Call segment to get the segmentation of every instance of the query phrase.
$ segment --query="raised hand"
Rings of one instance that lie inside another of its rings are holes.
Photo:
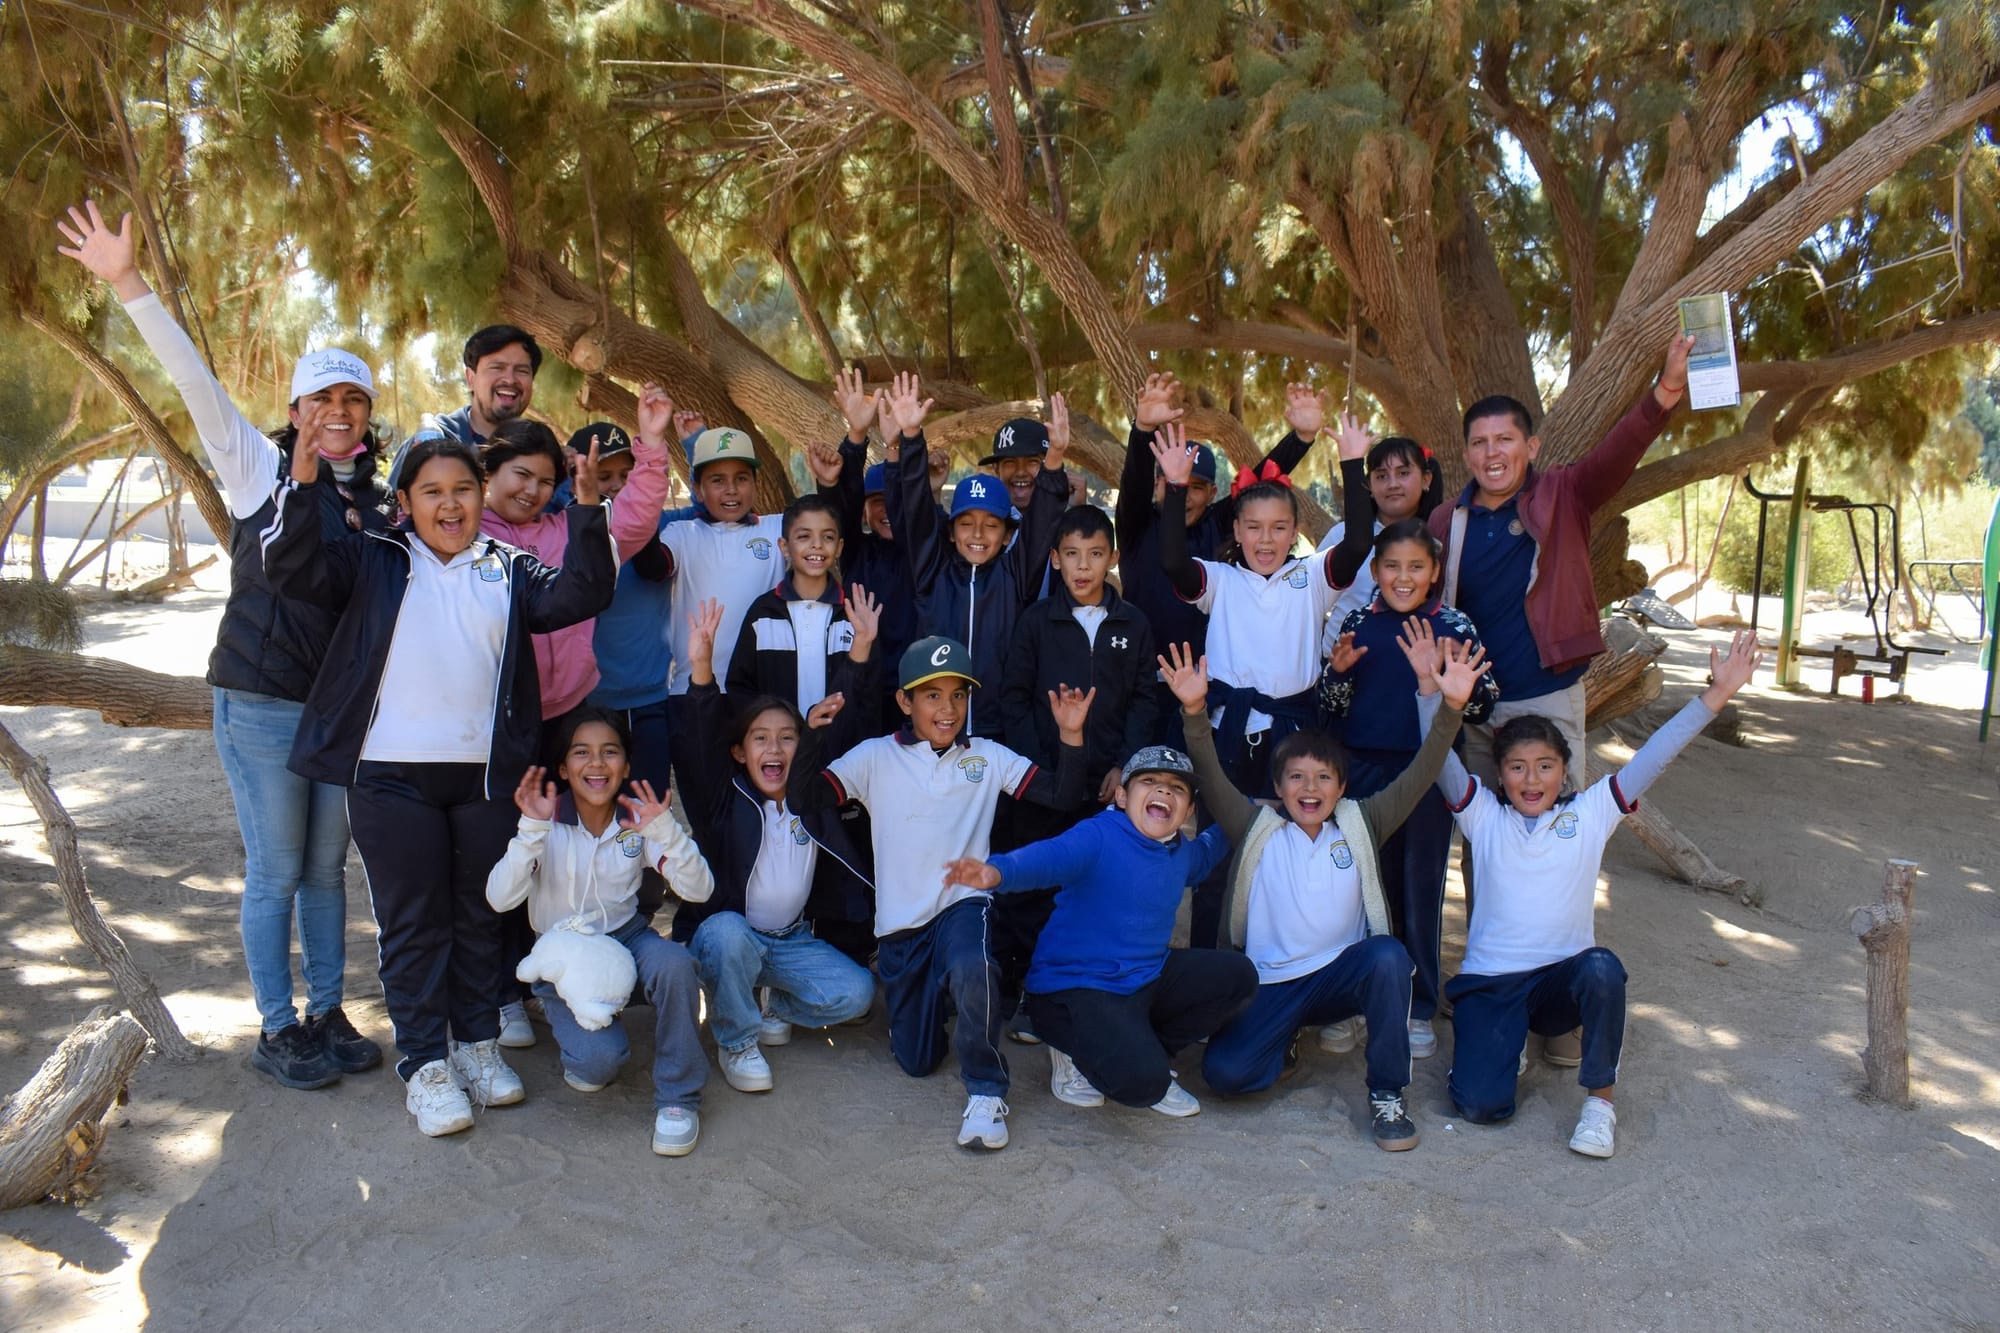
[[[151,290],[138,271],[131,213],[123,215],[118,230],[114,231],[107,226],[94,200],[86,200],[83,209],[69,207],[66,221],[58,219],[55,225],[68,245],[58,247],[58,253],[77,261],[96,277],[111,285],[121,300],[131,301]]]
[[[330,401],[323,399],[315,403],[309,403],[301,414],[292,450],[290,473],[291,479],[302,486],[318,482],[320,465],[319,444],[326,423],[334,410]]]
[[[964,885],[977,889],[986,890],[997,888],[1001,881],[1000,873],[985,862],[970,858],[961,858],[945,864],[943,882],[945,886]]]
[[[675,424],[676,412],[674,402],[658,382],[648,382],[642,386],[637,403],[638,439],[651,446],[660,447],[666,443],[665,432]]]
[[[711,676],[715,638],[723,617],[722,603],[716,599],[704,599],[687,619],[690,629],[688,653],[691,672]]]
[[[1443,652],[1441,666],[1434,672],[1433,679],[1445,702],[1455,709],[1464,710],[1478,680],[1490,670],[1490,663],[1485,661],[1484,646],[1475,647],[1462,640],[1448,638],[1442,641]]]
[[[868,428],[875,421],[881,396],[866,389],[864,374],[859,367],[849,366],[836,372],[833,394],[834,405],[842,414],[849,429],[849,439],[860,437],[865,440]]]
[[[678,409],[673,413],[672,422],[675,438],[684,441],[706,429],[706,418],[701,412],[690,409]]]
[[[1185,427],[1176,420],[1162,425],[1156,433],[1150,447],[1164,477],[1169,484],[1184,487],[1190,483],[1195,459],[1195,449],[1187,444]]]
[[[809,442],[805,447],[805,459],[808,470],[818,485],[830,489],[838,485],[844,469],[844,462],[835,446],[821,442]]]
[[[1052,393],[1048,401],[1050,445],[1043,458],[1043,467],[1050,470],[1061,471],[1071,440],[1071,431],[1066,402],[1062,393]]]
[[[1081,745],[1083,741],[1083,728],[1097,689],[1093,687],[1087,692],[1070,687],[1065,684],[1048,693],[1048,701],[1059,730],[1059,741],[1066,745]]]
[[[546,781],[546,770],[540,766],[533,766],[527,769],[514,794],[515,805],[527,818],[548,822],[554,821],[557,808],[557,789],[555,783]]]
[[[1726,654],[1719,654],[1714,648],[1710,649],[1711,683],[1701,696],[1705,704],[1713,711],[1717,711],[1752,678],[1762,661],[1762,652],[1757,646],[1754,633],[1745,631],[1736,633]]]
[[[1097,804],[1108,805],[1115,799],[1116,791],[1122,782],[1122,769],[1113,766],[1101,781],[1097,796]]]
[[[630,785],[634,795],[620,795],[616,801],[624,812],[619,821],[622,827],[633,830],[641,829],[668,810],[671,799],[671,790],[656,795],[649,782],[635,779]]]
[[[1370,650],[1365,646],[1355,647],[1353,631],[1340,634],[1332,652],[1329,656],[1329,664],[1336,673],[1348,672]]]
[[[813,730],[823,729],[832,723],[844,706],[845,702],[844,694],[837,692],[825,697],[809,710],[806,717],[807,728]]]
[[[1686,391],[1688,383],[1688,358],[1697,340],[1693,334],[1676,334],[1668,344],[1663,369],[1655,387],[1657,399],[1663,407],[1672,408]]]
[[[1185,414],[1185,408],[1176,408],[1172,405],[1178,386],[1172,373],[1156,373],[1148,376],[1140,392],[1135,406],[1134,421],[1140,431],[1154,431],[1167,422],[1180,420]]]
[[[951,454],[946,448],[935,447],[928,450],[927,460],[928,476],[934,488],[943,484],[949,474],[951,463]]]
[[[851,587],[846,603],[846,617],[853,630],[853,640],[849,654],[853,661],[866,662],[879,633],[881,610],[879,602],[861,584],[857,583]]]
[[[913,439],[921,435],[924,421],[936,400],[921,397],[919,376],[909,372],[899,372],[895,377],[888,395],[886,407],[890,421],[895,425],[900,436]]]
[[[1439,662],[1439,646],[1428,619],[1413,615],[1406,619],[1403,632],[1398,639],[1398,643],[1408,660],[1419,684],[1419,693],[1428,694],[1436,691]]]
[[[602,499],[597,477],[597,467],[600,460],[600,440],[593,434],[587,454],[580,456],[572,456],[570,463],[573,502],[590,508],[599,505]]]
[[[1168,654],[1156,658],[1163,678],[1187,714],[1201,713],[1206,710],[1209,682],[1206,656],[1197,659],[1190,644],[1168,645]]]
[[[1323,396],[1309,385],[1298,383],[1287,384],[1284,418],[1289,428],[1302,440],[1311,443],[1324,426],[1326,409]]]
[[[1342,413],[1339,418],[1339,425],[1335,433],[1339,461],[1363,461],[1378,437],[1351,414]]]

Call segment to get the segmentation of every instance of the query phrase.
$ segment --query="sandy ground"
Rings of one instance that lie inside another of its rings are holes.
[[[773,1053],[777,1091],[747,1098],[712,1077],[698,1153],[673,1162],[649,1154],[650,1088],[642,1069],[592,1098],[562,1087],[551,1041],[516,1056],[530,1096],[447,1141],[417,1136],[387,1071],[320,1093],[285,1092],[246,1070],[255,1028],[235,928],[241,846],[208,735],[120,731],[76,711],[5,710],[4,722],[45,758],[81,827],[97,897],[208,1056],[190,1067],[148,1062],[113,1118],[96,1199],[0,1216],[0,1326],[16,1329],[1015,1328],[2000,1329],[2000,1021],[1994,1017],[1996,746],[1979,753],[1969,649],[1925,667],[1915,702],[1868,705],[1752,688],[1744,698],[1746,749],[1700,740],[1657,789],[1658,805],[1765,896],[1761,911],[1670,882],[1628,833],[1613,841],[1600,894],[1599,941],[1620,951],[1633,978],[1616,1159],[1586,1161],[1563,1148],[1581,1095],[1569,1074],[1534,1064],[1514,1124],[1487,1129],[1456,1122],[1441,1091],[1450,1051],[1419,1065],[1412,1098],[1425,1143],[1413,1154],[1383,1155],[1367,1140],[1360,1057],[1306,1052],[1301,1073],[1269,1095],[1207,1104],[1193,1121],[1056,1104],[1041,1051],[1014,1048],[1013,1147],[975,1157],[951,1146],[962,1094],[949,1073],[920,1082],[894,1069],[881,1025],[807,1037]],[[11,949],[0,983],[0,1083],[18,1087],[70,1025],[112,992],[53,904],[44,846],[17,792],[0,788],[0,914]],[[1864,955],[1845,927],[1848,907],[1874,898],[1888,854],[1922,861],[1911,994],[1916,1106],[1891,1109],[1859,1096]],[[221,601],[212,583],[167,605],[94,616],[91,651],[198,674]],[[358,863],[350,878],[350,1012],[387,1043]],[[1669,689],[1685,698],[1718,634],[1676,636]],[[626,1019],[645,1049],[645,1010]]]

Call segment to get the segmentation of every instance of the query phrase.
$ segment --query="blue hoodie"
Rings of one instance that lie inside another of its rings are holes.
[[[672,664],[672,580],[648,578],[640,569],[648,562],[637,557],[620,568],[611,605],[596,617],[593,642],[600,678],[589,699],[591,703],[618,710],[637,709],[666,699]],[[691,506],[665,512],[660,526],[694,516],[698,508]]]
[[[1126,812],[1113,806],[1062,834],[992,858],[990,864],[1002,874],[1000,893],[1060,885],[1052,915],[1040,935],[1026,980],[1026,990],[1037,995],[1075,988],[1129,995],[1156,980],[1163,969],[1183,892],[1227,859],[1231,844],[1219,826],[1213,825],[1191,840],[1177,835],[1164,844],[1141,833]]]

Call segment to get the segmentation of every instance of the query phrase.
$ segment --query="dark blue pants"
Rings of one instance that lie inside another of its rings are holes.
[[[1128,995],[1082,988],[1028,994],[1027,1005],[1037,1032],[1054,1048],[1070,1056],[1084,1076],[1109,1099],[1130,1107],[1151,1107],[1165,1096],[1172,1079],[1171,1058],[1196,1041],[1210,1036],[1249,1004],[1259,988],[1253,963],[1234,950],[1170,949],[1158,978]]]
[[[1410,1081],[1411,1063],[1407,1026],[1411,999],[1412,962],[1400,941],[1391,936],[1372,936],[1348,947],[1318,971],[1292,980],[1262,984],[1247,1008],[1208,1042],[1202,1070],[1211,1089],[1228,1096],[1268,1089],[1282,1073],[1287,1052],[1302,1026],[1319,1026],[1362,1015],[1367,1023],[1367,1083],[1370,1091],[1400,1091]]]
[[[1379,847],[1379,862],[1384,893],[1395,934],[1405,945],[1416,968],[1412,989],[1411,1017],[1427,1021],[1435,1018],[1440,993],[1442,919],[1453,819],[1442,793],[1431,784],[1403,824]],[[1396,752],[1351,750],[1348,793],[1359,801],[1384,789],[1415,756]]]
[[[1454,1053],[1447,1088],[1464,1118],[1481,1124],[1503,1121],[1514,1115],[1519,1057],[1529,1031],[1551,1037],[1582,1027],[1583,1043],[1578,1083],[1588,1089],[1615,1085],[1624,1032],[1626,972],[1616,954],[1605,948],[1592,948],[1559,962],[1526,972],[1496,975],[1458,974],[1445,988],[1453,1003]]]
[[[928,1076],[942,1063],[948,1047],[957,1053],[961,1078],[969,1095],[1005,1096],[1010,1074],[999,1044],[1003,1019],[1000,970],[990,950],[990,903],[982,898],[955,903],[924,926],[882,937],[877,945],[877,970],[888,1015],[892,1051],[899,1066],[913,1077]],[[957,1011],[951,1032],[946,1036],[947,1002]]]

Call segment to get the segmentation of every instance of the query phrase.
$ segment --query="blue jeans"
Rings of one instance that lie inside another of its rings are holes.
[[[723,911],[701,921],[688,945],[711,999],[710,1028],[720,1050],[736,1052],[755,1045],[762,1017],[755,988],[770,987],[772,1016],[805,1027],[826,1028],[867,1013],[873,1001],[874,979],[870,972],[827,943],[814,938],[802,921],[776,934],[757,930],[740,913]]]
[[[213,692],[213,731],[219,756],[234,800],[246,860],[240,934],[253,992],[265,1033],[275,1033],[297,1022],[290,959],[292,929],[295,918],[309,1014],[319,1015],[342,1004],[345,955],[346,908],[344,871],[350,834],[343,789],[292,774],[286,765],[303,708],[300,703],[255,693],[217,688]]]
[[[631,951],[637,970],[637,983],[630,1004],[649,1004],[655,1009],[653,1073],[656,1109],[672,1105],[698,1109],[709,1066],[699,1038],[699,988],[696,969],[685,947],[659,936],[644,918],[636,916],[609,935]],[[559,1047],[563,1069],[584,1083],[610,1084],[631,1054],[621,1015],[601,1030],[584,1030],[550,983],[538,982],[534,987]]]

